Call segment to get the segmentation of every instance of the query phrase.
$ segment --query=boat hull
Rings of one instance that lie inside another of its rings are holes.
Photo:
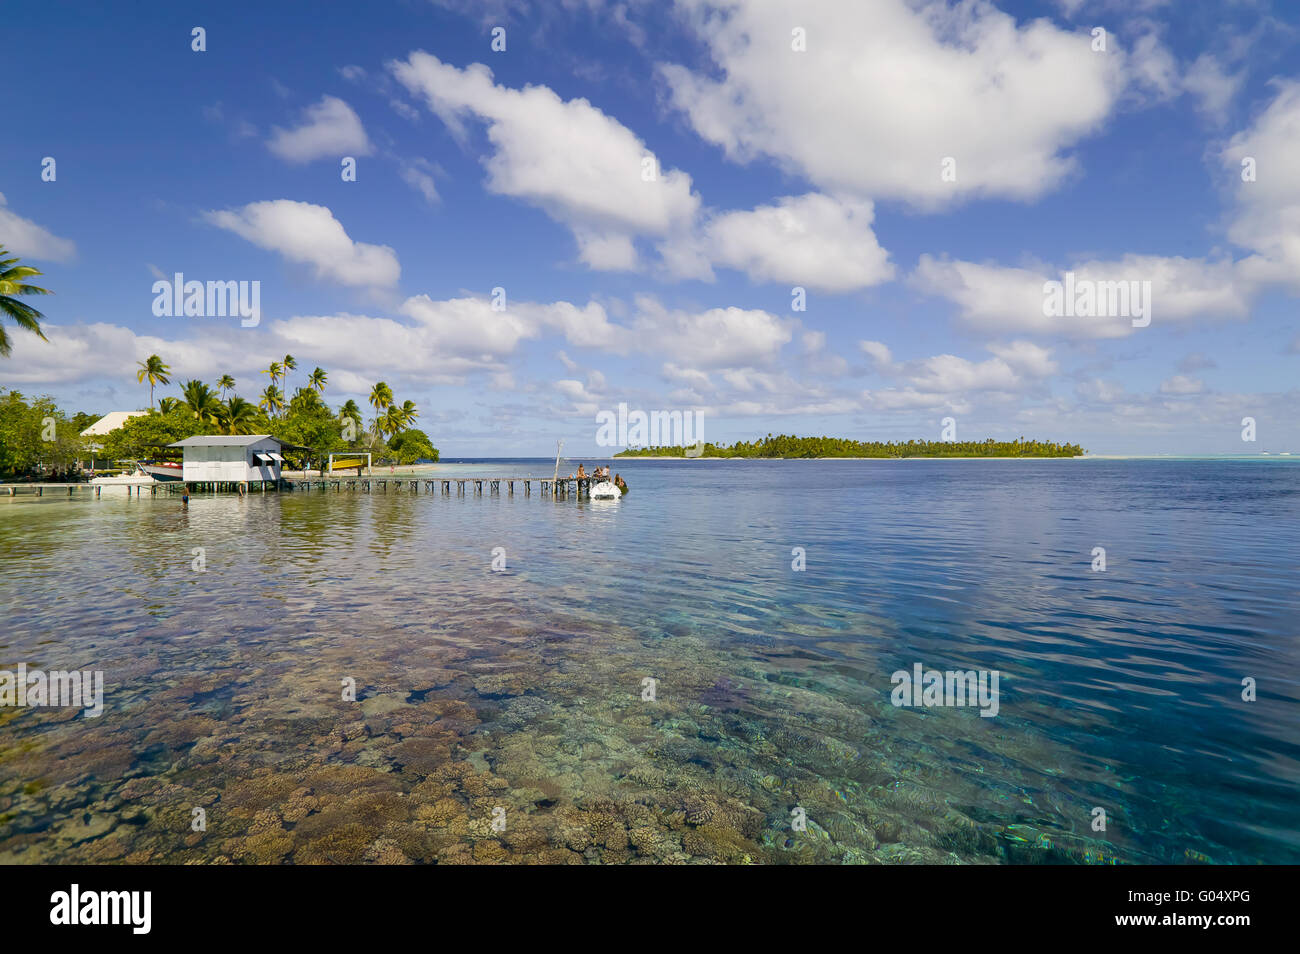
[[[101,487],[110,486],[143,486],[158,483],[152,477],[145,475],[126,475],[128,476],[104,477],[97,477],[88,482],[92,485]]]
[[[591,489],[590,494],[593,499],[617,499],[621,497],[621,491],[615,484],[609,481],[603,481],[594,485]]]
[[[143,464],[142,469],[157,481],[181,481],[183,472],[181,464]]]

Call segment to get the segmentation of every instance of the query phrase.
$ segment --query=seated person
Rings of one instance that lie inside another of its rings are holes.
[[[588,477],[585,471],[582,462],[578,466],[576,476],[579,479],[584,479]]]
[[[614,482],[623,495],[624,494],[628,493],[628,488],[626,484],[622,479],[620,475],[615,474],[614,478]]]

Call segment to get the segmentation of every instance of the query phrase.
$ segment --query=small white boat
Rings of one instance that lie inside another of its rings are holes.
[[[152,475],[144,471],[138,464],[133,473],[114,476],[103,476],[94,478],[89,482],[93,485],[104,486],[135,486],[148,485],[158,482]]]
[[[604,480],[591,486],[590,495],[592,499],[619,499],[622,495],[620,490],[612,481]]]
[[[138,466],[157,481],[181,481],[183,469],[181,463],[161,461],[148,461]]]

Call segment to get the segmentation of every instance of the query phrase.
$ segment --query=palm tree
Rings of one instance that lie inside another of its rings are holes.
[[[385,410],[393,401],[393,394],[391,389],[386,383],[381,381],[376,383],[373,387],[369,399],[369,403],[378,411]]]
[[[386,383],[381,381],[375,384],[369,397],[369,402],[375,410],[376,414],[374,424],[376,432],[383,433],[382,413],[393,403],[394,397],[391,389]]]
[[[375,384],[369,397],[369,402],[377,413],[384,410],[394,402],[393,394],[391,389],[386,383],[381,381]]]
[[[17,265],[18,257],[8,258],[9,252],[0,244],[0,318],[7,315],[20,326],[34,333],[43,340],[48,341],[38,322],[45,317],[41,312],[18,300],[15,296],[52,294],[48,290],[23,282],[26,278],[43,274],[34,267]],[[0,323],[0,356],[9,356],[11,352],[11,342],[2,323]]]
[[[261,372],[270,375],[271,379],[271,386],[274,387],[278,385],[280,379],[284,374],[284,370],[283,365],[279,362],[272,362],[267,368]]]
[[[154,406],[153,393],[156,384],[168,385],[170,369],[157,354],[149,356],[145,362],[138,362],[137,382],[142,382],[147,379],[150,385],[151,410]]]
[[[419,416],[419,412],[417,407],[414,402],[410,400],[404,401],[400,410],[402,423],[404,426],[409,427]]]
[[[309,376],[309,386],[316,389],[319,393],[323,394],[327,380],[327,374],[321,367],[316,367]]]
[[[197,380],[189,380],[182,388],[184,404],[198,421],[213,422],[217,419],[218,409],[220,405],[217,397],[207,385]]]
[[[309,387],[304,387],[297,390],[290,402],[290,409],[299,412],[305,412],[323,406],[323,402],[317,392]]]
[[[283,379],[282,381],[285,385],[285,390],[287,394],[287,376],[290,371],[296,370],[297,366],[295,358],[291,355],[286,355],[283,360]]]
[[[240,397],[235,396],[219,406],[217,413],[217,421],[219,428],[225,435],[251,434],[259,416],[257,407]]]
[[[283,408],[284,404],[282,392],[273,384],[267,387],[262,393],[260,397],[259,406],[264,409],[270,414],[274,414]]]
[[[394,404],[389,406],[378,422],[380,433],[389,436],[399,433],[405,429],[406,425],[402,409]]]
[[[235,379],[228,373],[222,375],[216,385],[224,399],[226,391],[233,391],[236,385]]]
[[[339,414],[340,424],[346,421],[350,421],[354,424],[353,431],[354,435],[360,433],[363,425],[363,419],[361,410],[354,400],[350,399],[341,408]]]
[[[158,400],[158,409],[160,414],[168,414],[181,405],[180,399],[172,397],[164,397]]]

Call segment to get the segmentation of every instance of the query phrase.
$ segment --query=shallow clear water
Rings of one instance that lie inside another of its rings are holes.
[[[615,461],[633,491],[619,502],[530,497],[328,492],[180,498],[0,498],[0,668],[97,669],[105,673],[104,715],[87,719],[76,709],[0,708],[0,862],[470,862],[1300,862],[1300,651],[1298,647],[1300,467],[1287,462],[1099,461]],[[897,708],[891,702],[891,673],[917,663],[934,670],[997,670],[1000,711],[986,719],[973,707]],[[550,461],[444,466],[446,473],[549,473]],[[1242,701],[1245,677],[1257,680],[1257,701]],[[1106,548],[1106,571],[1091,570],[1096,546]],[[342,700],[343,679],[355,679],[357,702]],[[806,570],[792,570],[794,547],[805,549]],[[505,571],[493,571],[493,548],[504,547]],[[192,830],[196,807],[206,812],[206,831]],[[200,546],[207,570],[191,567]]]

